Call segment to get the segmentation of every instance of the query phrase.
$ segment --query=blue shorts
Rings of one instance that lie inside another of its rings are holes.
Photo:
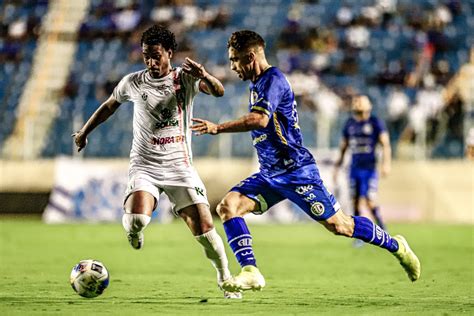
[[[350,189],[352,198],[363,197],[371,200],[375,200],[378,187],[378,175],[376,169],[350,169]]]
[[[339,204],[331,193],[327,191],[321,179],[316,164],[304,166],[286,173],[269,178],[264,177],[261,173],[256,173],[241,182],[230,190],[240,193],[256,201],[258,206],[257,210],[252,211],[256,214],[262,214],[275,204],[285,199],[288,199],[296,204],[307,214],[315,220],[320,221],[326,220],[335,214],[340,208]]]

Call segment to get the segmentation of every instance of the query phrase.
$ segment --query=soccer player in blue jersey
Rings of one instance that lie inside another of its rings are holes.
[[[229,244],[242,268],[239,274],[223,283],[223,287],[230,291],[259,290],[265,286],[265,279],[257,267],[252,245],[252,236],[242,216],[251,212],[258,214],[264,213],[268,208],[285,199],[293,201],[307,214],[335,234],[359,239],[388,250],[398,259],[412,281],[418,280],[420,273],[420,262],[403,237],[390,235],[367,218],[358,216],[348,216],[341,210],[339,204],[331,193],[327,191],[321,179],[313,155],[303,146],[294,96],[291,86],[281,71],[267,62],[264,51],[265,43],[261,36],[252,31],[242,30],[233,33],[228,42],[228,54],[231,68],[243,80],[250,80],[249,113],[235,120],[217,124],[195,117],[192,129],[198,135],[250,131],[260,164],[260,171],[247,178],[230,190],[217,207],[217,211],[222,220]]]
[[[386,176],[390,172],[391,162],[391,151],[389,137],[388,133],[382,120],[370,114],[372,107],[370,101],[367,96],[359,95],[352,98],[352,117],[348,119],[343,128],[343,136],[340,147],[340,155],[335,165],[334,177],[336,182],[339,170],[343,162],[346,151],[350,149],[352,158],[349,175],[351,196],[353,203],[353,214],[359,217],[361,204],[367,207],[371,212],[376,223],[383,229],[385,229],[378,207],[375,200],[378,186],[378,175],[376,167],[377,162],[376,155],[376,148],[379,143],[382,147],[382,159],[381,172],[382,176]],[[360,246],[360,240],[355,239],[354,246]]]

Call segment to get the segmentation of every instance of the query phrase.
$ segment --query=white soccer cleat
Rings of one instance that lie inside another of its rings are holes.
[[[242,293],[240,292],[233,292],[225,291],[224,289],[223,294],[224,292],[224,298],[227,299],[242,299]]]
[[[239,291],[228,291],[223,289],[223,283],[224,281],[219,282],[218,280],[218,285],[219,289],[223,291],[224,297],[224,298],[229,299],[242,299],[242,293]]]
[[[140,233],[127,233],[127,237],[130,244],[134,249],[138,249],[137,250],[142,248],[144,243],[144,236],[143,232],[138,232]]]
[[[222,286],[225,291],[234,292],[238,292],[247,290],[260,291],[265,285],[265,280],[259,269],[251,265],[247,265],[249,266],[244,266],[239,274],[223,282]]]
[[[420,277],[421,273],[421,265],[419,260],[413,251],[412,251],[404,237],[400,235],[398,235],[391,237],[398,242],[399,248],[397,252],[393,253],[394,255],[399,261],[402,266],[406,272],[411,281],[416,281]]]

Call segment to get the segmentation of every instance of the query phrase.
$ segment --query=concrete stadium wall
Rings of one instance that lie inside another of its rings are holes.
[[[384,214],[388,221],[410,221],[415,222],[426,221],[433,222],[474,223],[474,162],[459,160],[444,160],[440,161],[415,162],[411,161],[394,161],[391,174],[388,178],[380,180],[379,198]],[[15,161],[0,161],[0,213],[41,212],[44,205],[44,199],[52,188],[54,180],[54,160],[40,160],[27,162]],[[251,174],[255,168],[252,160],[246,159],[213,159],[205,158],[195,160],[195,165],[207,187],[210,203],[214,207],[230,188],[244,178]],[[129,163],[127,159],[113,160],[95,160],[99,164],[117,164],[127,168]]]

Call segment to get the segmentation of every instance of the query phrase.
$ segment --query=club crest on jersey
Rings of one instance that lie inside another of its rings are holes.
[[[143,101],[147,101],[148,97],[149,96],[145,93],[144,92],[141,96],[141,97]]]
[[[324,213],[325,209],[324,205],[320,202],[314,202],[311,206],[311,211],[314,215],[319,216],[320,216]]]
[[[373,131],[373,129],[371,125],[367,123],[368,124],[364,124],[362,128],[362,131],[363,133],[368,135],[372,133]]]
[[[255,104],[255,103],[258,99],[258,95],[256,91],[253,90],[251,93],[250,97],[250,101],[252,105]]]

